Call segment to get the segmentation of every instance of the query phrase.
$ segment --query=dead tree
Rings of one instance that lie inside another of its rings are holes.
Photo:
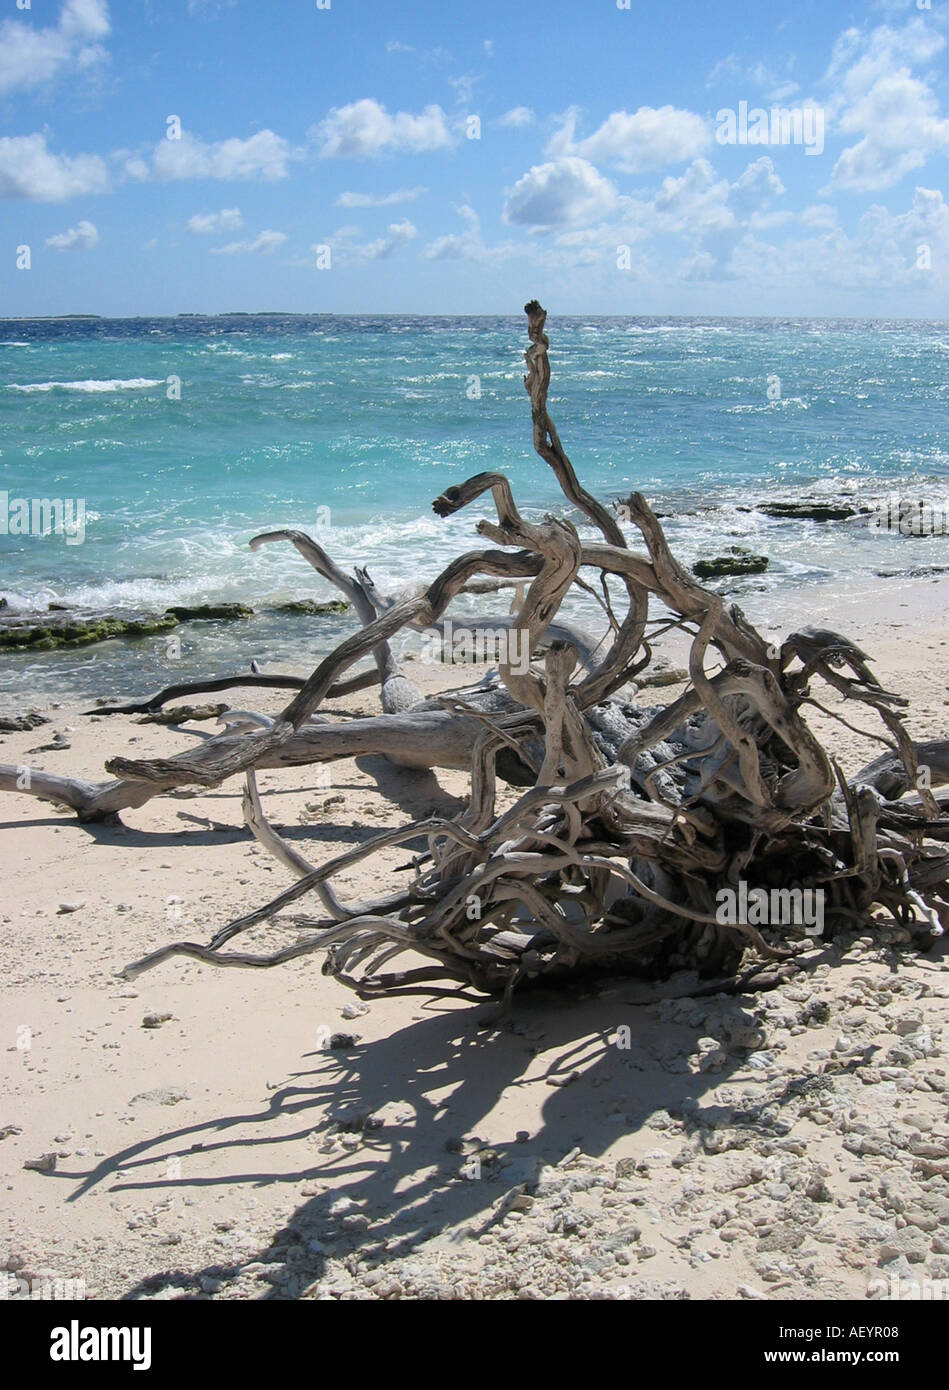
[[[823,936],[866,925],[885,909],[918,945],[930,945],[949,922],[949,796],[949,742],[914,744],[899,714],[907,701],[879,685],[859,648],[832,630],[806,628],[771,646],[736,607],[702,586],[672,556],[660,524],[643,497],[635,493],[611,511],[582,488],[546,408],[550,373],[544,309],[534,300],[526,306],[531,347],[525,353],[535,449],[553,471],[569,504],[603,539],[583,539],[568,519],[524,520],[505,475],[488,471],[450,488],[432,504],[443,518],[490,494],[497,520],[479,520],[476,531],[491,547],[464,553],[423,589],[396,597],[380,595],[365,570],[345,576],[321,547],[300,531],[278,531],[255,537],[250,548],[286,540],[350,600],[362,625],[318,665],[277,718],[230,710],[223,733],[171,758],[109,760],[114,780],[98,784],[31,771],[0,767],[0,786],[67,804],[86,820],[109,816],[182,786],[210,787],[242,775],[245,823],[297,880],[275,899],[219,929],[207,945],[174,941],[127,968],[130,977],[178,954],[224,966],[267,967],[316,951],[325,957],[323,969],[366,997],[391,989],[435,990],[444,978],[506,999],[523,982],[565,980],[581,970],[663,973],[691,965],[707,975],[736,970],[745,951],[783,961],[805,940],[801,926],[766,930],[754,920],[725,921],[716,908],[723,888],[806,889],[824,896]],[[284,841],[266,819],[256,785],[256,770],[332,761],[368,753],[411,767],[465,769],[471,774],[468,803],[456,817],[433,817],[388,830],[318,866]],[[407,630],[438,630],[457,595],[514,589],[516,611],[506,617],[452,621],[517,634],[534,661],[516,662],[504,644],[494,681],[424,699],[392,655],[391,638]],[[887,753],[847,780],[803,719],[818,681],[877,712]],[[667,706],[638,707],[633,683],[650,663],[652,629],[679,628],[691,638],[687,688]],[[369,902],[343,901],[332,880],[355,864],[403,845],[409,854],[387,891]],[[577,587],[600,598],[609,629],[599,645],[559,615],[566,596]],[[382,714],[335,723],[319,710],[326,698],[379,682]],[[270,955],[232,949],[231,943],[261,922],[275,920],[297,931],[293,943]],[[225,688],[227,680],[171,688],[139,706],[154,710],[173,694]],[[524,789],[508,810],[497,806],[498,778]],[[426,963],[393,973],[382,968],[407,951]],[[645,550],[632,550],[618,517],[637,529]],[[367,655],[376,663],[370,676],[345,674]],[[287,912],[315,895],[316,913]],[[617,587],[625,593],[625,612],[616,617]],[[665,611],[650,619],[650,600]]]

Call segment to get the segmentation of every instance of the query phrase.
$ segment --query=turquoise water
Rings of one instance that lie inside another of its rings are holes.
[[[565,510],[553,477],[531,449],[529,404],[523,386],[524,319],[451,319],[236,316],[147,320],[0,321],[0,490],[14,497],[84,499],[87,517],[84,543],[70,546],[62,536],[0,535],[0,593],[15,610],[43,610],[51,601],[93,611],[161,612],[169,604],[240,600],[260,609],[292,599],[333,595],[288,545],[247,551],[253,533],[283,525],[314,531],[344,568],[365,563],[382,588],[393,589],[435,575],[448,558],[471,546],[483,506],[441,522],[430,503],[445,487],[485,468],[507,472],[526,515]],[[949,561],[947,538],[870,537],[864,525],[777,521],[754,509],[756,501],[818,497],[870,505],[892,491],[945,503],[949,492],[949,324],[747,320],[552,319],[550,411],[584,484],[607,499],[640,489],[666,517],[667,534],[684,562],[736,543],[771,556],[769,573],[738,583],[737,596],[825,578],[857,585],[882,571],[904,574]],[[170,669],[164,641],[116,642],[77,651],[2,658],[0,698],[22,704],[28,695],[141,691],[192,674],[239,669],[251,658],[307,669],[348,627],[345,619],[301,619],[264,613],[250,622],[182,628],[183,657]],[[180,378],[180,400],[169,399],[169,378]]]

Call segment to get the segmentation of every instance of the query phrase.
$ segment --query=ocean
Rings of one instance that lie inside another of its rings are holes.
[[[17,709],[37,700],[144,695],[173,681],[245,669],[249,662],[306,673],[353,626],[350,617],[273,612],[288,601],[337,597],[288,544],[247,550],[254,533],[285,526],[311,531],[344,569],[364,564],[383,591],[433,578],[450,557],[480,545],[473,524],[491,511],[488,500],[444,521],[433,516],[431,500],[450,485],[487,468],[508,474],[524,515],[571,514],[549,470],[533,452],[522,355],[527,342],[524,318],[358,317],[236,314],[149,319],[0,320],[0,491],[10,499],[83,499],[86,521],[81,545],[62,535],[14,535],[0,516],[0,593],[11,613],[40,613],[54,603],[87,614],[156,614],[173,605],[242,601],[257,611],[251,620],[182,624],[175,656],[163,635],[48,651],[0,655],[0,705]],[[605,500],[641,490],[660,513],[674,552],[687,564],[735,545],[770,558],[767,572],[728,581],[728,593],[753,614],[776,591],[807,583],[852,588],[949,567],[948,537],[872,533],[864,519],[817,521],[768,516],[761,505],[812,499],[866,509],[897,493],[946,509],[949,498],[949,324],[933,322],[553,317],[548,320],[553,375],[548,407],[582,482]]]

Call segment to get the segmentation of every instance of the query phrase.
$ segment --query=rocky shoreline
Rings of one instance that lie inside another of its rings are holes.
[[[348,604],[338,601],[323,603],[301,600],[274,605],[264,610],[256,610],[244,604],[232,603],[171,606],[162,613],[91,613],[52,603],[45,611],[24,613],[11,609],[0,599],[0,650],[23,650],[48,651],[60,648],[86,646],[116,638],[139,638],[167,633],[182,624],[197,621],[237,621],[253,617],[257,611],[292,614],[336,615],[348,612]]]

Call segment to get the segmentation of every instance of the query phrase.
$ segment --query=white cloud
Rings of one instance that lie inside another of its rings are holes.
[[[797,93],[800,89],[799,84],[788,76],[778,73],[765,62],[757,61],[748,70],[748,77],[751,82],[764,91],[769,100],[779,101]],[[788,63],[789,68],[793,62],[793,58]]]
[[[800,91],[799,84],[790,77],[795,61],[795,54],[787,55],[783,61],[783,71],[777,69],[762,59],[748,64],[733,53],[716,63],[706,81],[706,87],[720,86],[727,82],[732,87],[738,83],[747,84],[763,91],[767,100],[777,102],[785,100]]]
[[[826,77],[841,88],[841,103],[851,102],[871,89],[878,80],[889,75],[898,68],[928,62],[945,47],[945,39],[930,22],[919,15],[898,31],[884,24],[867,33],[855,27],[845,30],[836,41]]]
[[[66,0],[54,25],[43,28],[22,20],[9,18],[0,23],[0,94],[21,90],[31,90],[48,85],[69,69],[85,71],[105,61],[109,55],[99,41],[111,33],[107,0]]]
[[[131,155],[125,151],[113,156],[121,159],[124,173],[137,181],[147,181],[150,175],[149,166],[146,159],[139,155]]]
[[[419,49],[415,46],[398,40],[391,40],[386,43],[386,54],[398,54],[415,55],[420,63],[430,63],[439,64],[451,61],[451,54],[440,46],[430,49]]]
[[[732,208],[739,216],[746,215],[758,210],[772,198],[783,195],[785,188],[775,171],[771,157],[762,156],[748,165],[741,175],[731,186],[729,192],[729,201]]]
[[[531,168],[515,185],[506,201],[503,216],[508,223],[541,228],[548,228],[593,221],[610,213],[617,204],[617,189],[586,160],[576,157],[564,157]]]
[[[388,258],[393,252],[416,237],[419,231],[407,218],[402,221],[389,225],[387,236],[374,241],[363,249],[363,253],[367,259],[375,260]]]
[[[202,19],[216,18],[223,9],[234,8],[238,0],[188,0],[188,12],[190,16]]]
[[[546,153],[552,156],[576,155],[591,161],[612,161],[625,172],[636,173],[694,159],[711,144],[711,136],[705,121],[695,113],[667,105],[660,108],[642,106],[634,113],[614,111],[591,136],[577,142],[575,135],[578,113],[574,107],[565,114],[561,128],[550,141]]]
[[[717,263],[712,255],[705,251],[700,251],[678,263],[677,270],[678,278],[688,281],[706,281],[713,278]]]
[[[532,124],[535,118],[533,110],[526,106],[520,105],[509,110],[500,117],[497,122],[499,126],[511,128],[521,128]]]
[[[451,145],[451,137],[444,113],[439,105],[429,105],[418,116],[405,112],[389,113],[384,106],[374,99],[366,98],[339,108],[333,108],[313,133],[320,144],[320,156],[326,158],[350,157],[354,158],[369,157],[385,153],[415,153],[446,148]]]
[[[666,236],[671,233],[704,248],[720,264],[730,255],[744,228],[763,228],[777,226],[792,219],[793,213],[767,210],[772,200],[786,192],[769,156],[762,156],[750,163],[734,182],[719,177],[705,158],[696,160],[680,178],[667,177],[649,206],[646,224],[651,234]],[[690,278],[696,278],[698,268],[705,267],[699,278],[706,278],[707,264],[703,258],[692,256]]]
[[[465,229],[461,234],[452,233],[438,237],[426,246],[422,256],[429,261],[436,261],[458,259],[480,261],[502,258],[510,249],[508,243],[489,249],[482,240],[478,215],[469,204],[463,204],[456,209],[465,224]]]
[[[99,156],[82,154],[72,157],[55,154],[48,149],[45,135],[37,133],[32,135],[0,138],[0,198],[19,198],[45,202],[61,202],[75,196],[102,193],[109,189],[109,177],[105,163]]]
[[[335,201],[335,206],[347,208],[379,207],[396,205],[414,200],[429,190],[421,185],[410,188],[400,188],[388,194],[382,195],[354,192],[342,192]]]
[[[243,223],[243,219],[239,208],[221,209],[215,213],[206,213],[196,214],[189,219],[187,225],[188,231],[195,235],[204,235],[217,234],[221,232],[241,230]]]
[[[470,105],[473,99],[475,85],[482,79],[478,76],[468,74],[455,78],[450,78],[449,83],[454,89],[457,102],[466,107]]]
[[[750,235],[738,242],[728,268],[729,274],[758,284],[824,286],[834,289],[874,293],[949,284],[949,209],[940,190],[917,187],[909,210],[897,215],[880,205],[871,206],[861,218],[853,237],[836,227],[809,239],[794,236],[781,246],[766,243]],[[920,246],[929,247],[931,268],[922,270],[917,263]]]
[[[457,234],[447,234],[437,238],[426,247],[423,253],[424,259],[431,261],[466,258],[467,252],[465,238]]]
[[[896,185],[907,173],[923,165],[932,153],[949,152],[949,119],[941,116],[937,97],[927,82],[912,74],[913,65],[930,61],[945,45],[945,39],[930,25],[917,17],[898,31],[884,24],[866,34],[852,27],[837,40],[827,78],[837,92],[833,105],[840,132],[861,137],[841,154],[834,167],[831,182],[834,187],[860,192],[880,191]]]
[[[330,247],[334,265],[354,265],[387,258],[416,238],[418,234],[418,228],[407,219],[388,225],[386,235],[367,243],[360,241],[360,228],[348,225],[337,228],[333,234],[311,248],[317,255],[326,244]]]
[[[736,226],[736,216],[728,205],[731,188],[727,179],[718,179],[710,163],[703,158],[695,161],[681,177],[666,177],[653,202],[654,209],[661,217],[667,229],[692,236],[698,239],[714,231],[719,231]]]
[[[832,205],[824,203],[807,206],[800,214],[800,219],[804,225],[819,230],[829,230],[837,226],[837,211]]]
[[[94,224],[86,220],[81,220],[76,226],[66,231],[47,238],[46,243],[47,247],[60,252],[72,249],[90,249],[98,243],[100,237]]]
[[[744,231],[775,227],[794,219],[790,211],[771,210],[771,203],[786,192],[770,158],[764,155],[750,163],[734,182],[719,176],[707,158],[697,158],[681,176],[666,176],[652,197],[615,195],[611,203],[584,209],[572,203],[573,220],[551,238],[555,267],[611,263],[618,247],[641,244],[651,240],[668,252],[680,240],[690,252],[678,267],[677,277],[703,281],[721,274]],[[637,277],[647,274],[648,263],[643,255],[637,259]],[[527,218],[538,217],[542,214],[529,204]],[[445,247],[443,254],[448,254],[455,248]]]
[[[750,214],[747,220],[747,226],[751,231],[766,230],[782,226],[794,220],[794,213],[788,210],[778,210],[770,212],[763,212],[755,211]]]
[[[212,179],[225,181],[259,179],[271,182],[287,177],[289,163],[295,155],[288,142],[267,128],[246,139],[234,138],[208,143],[184,131],[178,140],[164,139],[159,141],[152,154],[151,173],[162,181],[198,179]],[[127,164],[126,172],[134,172]]]
[[[247,253],[252,254],[270,254],[287,241],[287,234],[270,229],[262,231],[253,241],[237,241],[228,243],[223,246],[210,248],[212,254],[220,254],[227,255]]]
[[[730,80],[740,77],[743,71],[743,66],[736,54],[732,53],[717,62],[706,79],[706,86],[710,87],[726,78]]]

